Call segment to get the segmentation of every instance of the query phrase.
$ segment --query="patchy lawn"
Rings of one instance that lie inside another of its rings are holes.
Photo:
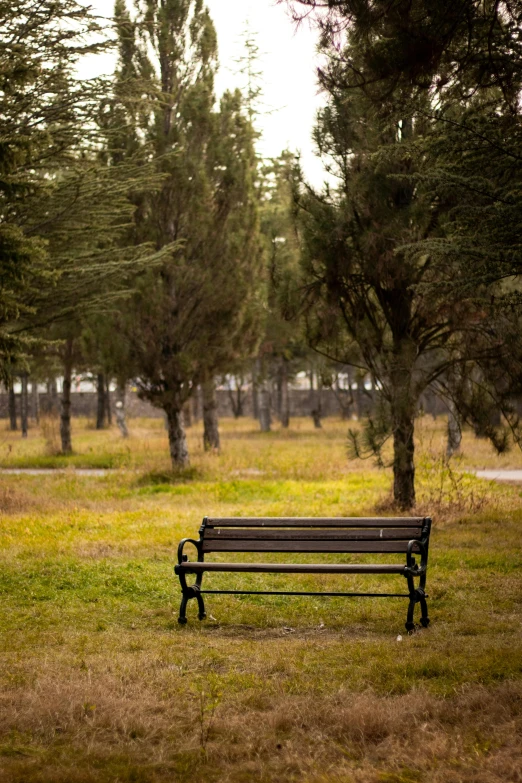
[[[295,420],[288,432],[259,433],[253,420],[223,422],[223,455],[203,454],[200,427],[190,428],[192,471],[174,477],[169,470],[165,432],[160,421],[131,422],[132,438],[120,441],[116,430],[97,432],[75,421],[74,440],[77,453],[67,460],[51,455],[48,432],[31,431],[27,441],[3,431],[0,450],[3,466],[68,466],[72,469],[52,476],[0,476],[0,595],[0,780],[15,783],[72,783],[193,781],[272,781],[413,783],[417,781],[487,783],[522,780],[522,535],[521,488],[480,481],[462,471],[469,467],[520,467],[522,460],[517,451],[497,460],[487,445],[466,433],[462,457],[449,469],[439,458],[443,444],[443,422],[424,419],[418,428],[418,511],[434,515],[428,586],[431,628],[409,637],[403,632],[407,600],[239,596],[206,596],[209,619],[199,624],[191,601],[188,626],[178,626],[179,587],[172,573],[178,539],[196,534],[202,515],[353,515],[389,512],[390,473],[346,458],[346,423],[328,420],[319,432],[306,419]],[[404,590],[401,578],[223,574],[204,577],[207,585],[299,586],[305,589],[381,587]],[[77,476],[72,467],[108,467],[123,466],[104,477]]]

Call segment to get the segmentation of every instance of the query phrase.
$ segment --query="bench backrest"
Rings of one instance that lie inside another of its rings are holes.
[[[203,553],[224,552],[369,553],[406,553],[409,540],[422,540],[427,546],[431,522],[429,518],[416,517],[396,518],[291,518],[205,518],[200,531]],[[421,548],[414,544],[412,552],[419,553]]]

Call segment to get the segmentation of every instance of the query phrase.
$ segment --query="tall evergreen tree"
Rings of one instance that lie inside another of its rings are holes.
[[[494,377],[493,364],[510,349],[505,337],[515,331],[508,327],[511,297],[499,281],[517,272],[519,235],[504,231],[503,245],[482,233],[476,223],[479,207],[485,219],[497,217],[500,203],[513,210],[518,200],[520,169],[512,165],[508,179],[497,164],[487,183],[478,181],[487,171],[484,149],[494,136],[478,141],[484,132],[469,123],[465,112],[474,112],[478,123],[516,128],[515,108],[497,74],[499,63],[481,47],[487,44],[482,23],[475,19],[481,67],[479,82],[475,59],[448,75],[451,61],[439,56],[432,71],[419,50],[417,73],[412,71],[415,58],[409,49],[403,53],[411,69],[399,61],[401,33],[407,27],[415,43],[432,20],[426,4],[391,4],[371,3],[333,3],[321,22],[328,65],[319,72],[328,101],[317,123],[316,140],[319,150],[331,163],[340,184],[320,194],[301,188],[302,223],[310,337],[316,348],[343,362],[354,364],[353,350],[362,369],[369,370],[382,389],[383,406],[367,430],[365,442],[353,436],[354,451],[362,455],[365,446],[378,454],[386,437],[393,435],[394,498],[403,509],[414,505],[414,418],[419,395],[430,383],[442,383],[455,366],[471,381]],[[466,44],[463,25],[445,51],[445,57]],[[452,142],[445,129],[454,123],[469,129]],[[445,22],[436,10],[442,51],[447,43],[442,34]],[[469,160],[484,161],[479,173],[470,171]],[[518,77],[517,66],[510,69],[512,90]],[[437,98],[437,79],[444,77],[445,87]],[[479,376],[465,370],[471,366],[482,368]],[[504,148],[501,154],[506,162],[510,152]],[[444,111],[444,122],[434,115]],[[386,75],[383,60],[391,66]]]
[[[33,217],[35,208],[44,202],[53,186],[53,176],[69,161],[73,150],[77,150],[82,136],[86,134],[97,110],[96,84],[82,82],[74,73],[80,55],[96,50],[98,44],[85,44],[85,40],[99,37],[99,26],[87,10],[74,0],[57,3],[50,0],[18,0],[0,3],[0,348],[0,369],[6,374],[11,356],[24,344],[23,335],[17,334],[13,326],[22,317],[35,312],[34,300],[55,281],[56,272]],[[43,225],[48,224],[52,217],[43,209]]]
[[[183,406],[199,383],[208,382],[237,357],[243,333],[248,330],[257,306],[256,302],[259,250],[254,181],[256,163],[253,148],[253,134],[239,93],[225,93],[216,111],[213,84],[217,53],[215,29],[201,0],[167,0],[161,3],[153,1],[136,4],[134,21],[121,1],[116,6],[120,35],[120,62],[117,73],[119,102],[116,110],[124,114],[128,135],[144,143],[164,180],[156,192],[144,190],[137,194],[136,241],[151,240],[158,249],[176,243],[161,267],[143,275],[132,303],[133,316],[128,336],[141,394],[166,412],[172,465],[181,467],[189,463],[183,420]]]
[[[83,80],[77,76],[78,59],[108,45],[91,11],[73,0],[57,3],[50,0],[19,0],[0,4],[2,23],[0,34],[0,84],[0,370],[7,375],[14,356],[34,345],[35,335],[40,341],[51,338],[63,339],[65,373],[62,424],[63,451],[71,451],[69,396],[75,338],[82,318],[88,313],[103,311],[116,294],[127,288],[137,267],[162,257],[147,245],[125,247],[122,241],[135,208],[128,198],[130,184],[150,180],[150,169],[131,160],[109,161],[99,156],[108,131],[100,126],[100,104],[108,89],[103,79]]]
[[[318,69],[318,80],[327,92],[331,87],[344,92],[361,92],[379,115],[386,113],[391,122],[411,122],[423,130],[411,151],[417,162],[424,158],[423,183],[431,185],[435,217],[444,212],[444,235],[437,237],[437,252],[453,256],[466,255],[466,296],[473,287],[520,273],[520,190],[518,184],[522,151],[522,134],[520,122],[520,93],[522,81],[522,41],[520,35],[521,1],[506,4],[468,0],[449,6],[422,0],[361,0],[332,0],[326,7],[317,0],[287,0],[297,18],[315,18],[329,61],[328,67]],[[357,41],[357,46],[345,46],[343,40]]]
[[[293,200],[292,185],[296,158],[292,153],[285,151],[278,158],[266,163],[263,168],[263,191],[261,211],[261,230],[264,243],[267,268],[267,307],[260,352],[260,363],[261,377],[268,376],[275,382],[277,397],[276,408],[283,427],[289,427],[290,409],[289,383],[297,371],[306,367],[306,358],[310,351],[306,343],[302,321],[295,313],[291,293],[299,276],[299,244],[293,217]]]

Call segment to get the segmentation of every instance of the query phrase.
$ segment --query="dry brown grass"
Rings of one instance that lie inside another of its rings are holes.
[[[221,780],[225,781],[272,780],[341,781],[405,783],[424,781],[439,783],[490,783],[522,781],[522,684],[506,683],[493,687],[465,687],[446,698],[438,698],[420,689],[398,696],[378,696],[370,690],[356,694],[340,687],[333,694],[274,694],[272,687],[265,693],[249,689],[230,698],[215,689],[210,675],[191,687],[186,672],[166,659],[140,659],[140,666],[131,666],[119,655],[110,665],[90,666],[80,659],[64,681],[62,667],[46,660],[35,682],[21,680],[1,696],[0,731],[5,736],[13,733],[20,739],[9,747],[9,755],[0,757],[0,779],[14,783],[30,782],[49,783],[108,781]],[[73,765],[70,751],[79,760]],[[64,759],[64,745],[70,750]]]

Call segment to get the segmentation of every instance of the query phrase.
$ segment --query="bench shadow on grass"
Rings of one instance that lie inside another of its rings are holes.
[[[293,627],[291,623],[292,618],[288,617],[288,624],[273,626],[249,624],[242,622],[232,623],[223,623],[218,620],[210,622],[207,620],[199,622],[197,616],[190,619],[186,626],[177,626],[181,631],[190,630],[190,620],[192,620],[192,630],[198,631],[201,636],[211,638],[217,635],[221,638],[231,639],[239,641],[256,641],[260,642],[274,640],[288,639],[296,641],[321,638],[325,640],[342,642],[348,639],[358,640],[387,641],[391,638],[396,639],[397,635],[397,629],[393,627],[389,633],[383,633],[381,628],[364,626],[361,622],[346,623],[343,627],[329,626],[321,622],[314,624]]]

